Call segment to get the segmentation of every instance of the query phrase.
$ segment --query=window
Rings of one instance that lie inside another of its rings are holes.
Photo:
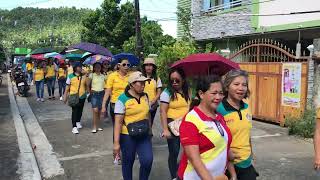
[[[208,12],[214,12],[223,10],[237,7],[241,6],[245,3],[243,2],[247,2],[249,0],[203,0],[203,11]]]

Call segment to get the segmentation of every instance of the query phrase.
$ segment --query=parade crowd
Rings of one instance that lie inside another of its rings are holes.
[[[133,180],[132,170],[136,157],[140,163],[139,180],[148,180],[152,167],[153,161],[152,138],[152,127],[159,107],[160,109],[160,119],[163,130],[162,137],[167,140],[168,148],[168,168],[172,179],[187,180],[194,180],[198,179],[209,180],[229,179],[234,180],[254,180],[258,175],[253,165],[254,159],[250,135],[250,131],[252,127],[252,116],[245,100],[250,94],[248,87],[248,73],[241,70],[231,70],[224,76],[209,75],[198,78],[194,87],[190,87],[185,73],[182,69],[170,69],[165,89],[157,73],[157,66],[154,58],[146,58],[141,66],[141,70],[133,69],[128,59],[120,59],[112,68],[108,61],[95,63],[91,66],[85,66],[81,63],[65,61],[57,62],[52,59],[42,61],[26,62],[26,71],[28,75],[28,83],[36,85],[36,98],[39,103],[44,102],[44,84],[46,84],[49,97],[49,101],[55,99],[55,85],[58,80],[59,98],[72,108],[72,133],[78,134],[82,127],[81,121],[84,105],[86,100],[92,104],[92,134],[103,130],[102,120],[107,116],[109,109],[109,117],[112,121],[114,133],[113,141],[114,161],[122,166],[123,180]],[[180,147],[182,147],[182,155],[180,156]]]

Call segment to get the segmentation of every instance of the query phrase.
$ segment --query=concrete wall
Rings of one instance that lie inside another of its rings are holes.
[[[314,80],[314,84],[313,95],[314,93],[313,101],[315,106],[317,110],[317,118],[320,118],[320,42],[320,38],[318,39],[314,39],[313,46],[314,44],[314,53],[319,59],[315,59],[315,64],[314,62],[315,67],[315,71],[314,76],[315,74]]]
[[[193,14],[191,32],[193,37],[198,41],[200,40],[213,39],[221,37],[221,32],[224,32],[224,37],[241,35],[254,33],[255,29],[251,27],[251,16],[241,16],[240,14],[246,14],[251,13],[251,6],[246,6],[245,8],[236,10],[232,12],[232,16],[229,15],[229,13],[225,13],[221,12],[221,13],[215,15],[212,13],[205,16],[201,13],[202,5],[202,0],[192,0],[191,6],[192,10],[192,16]]]

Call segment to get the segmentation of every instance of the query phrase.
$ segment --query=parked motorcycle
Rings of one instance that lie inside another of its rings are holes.
[[[19,68],[15,71],[14,76],[14,78],[18,92],[21,96],[26,97],[27,97],[28,93],[28,92],[30,89],[30,88],[27,82],[27,78],[26,74],[22,71],[23,70]]]

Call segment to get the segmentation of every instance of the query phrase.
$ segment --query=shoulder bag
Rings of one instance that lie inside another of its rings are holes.
[[[80,80],[77,93],[75,94],[69,95],[68,104],[70,107],[74,107],[79,104],[79,93],[82,77],[81,75]]]

